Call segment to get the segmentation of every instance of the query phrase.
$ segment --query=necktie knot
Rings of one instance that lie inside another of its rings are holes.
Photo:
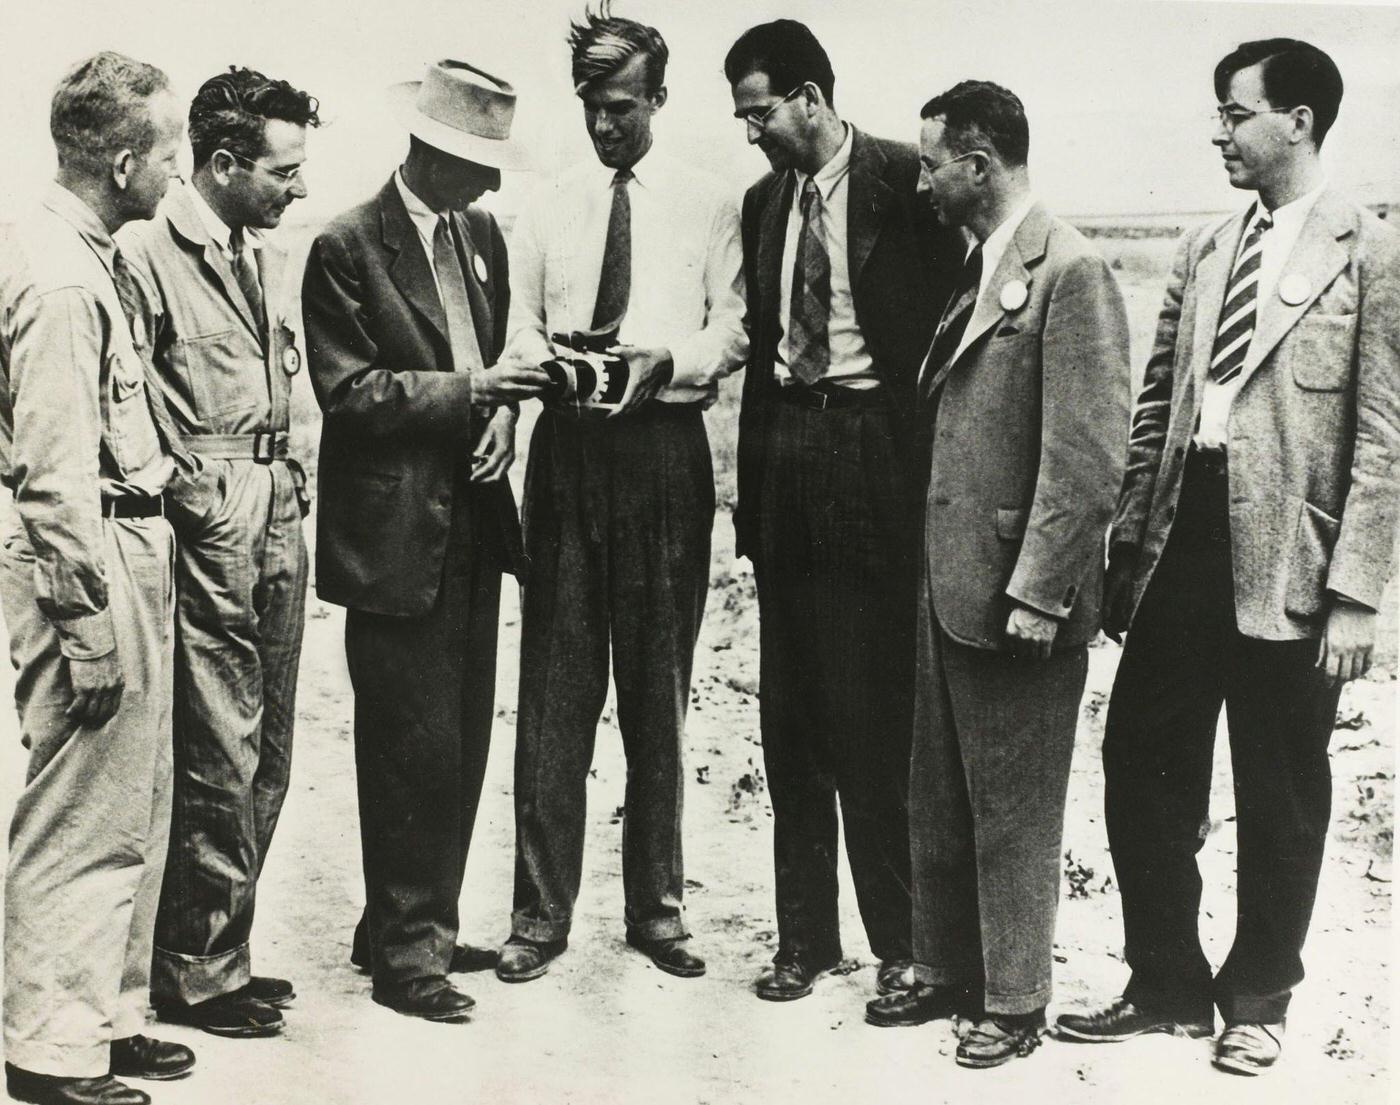
[[[619,169],[615,174],[612,183],[614,187],[628,185],[635,177],[630,169]]]
[[[800,206],[805,216],[814,203],[820,204],[820,191],[813,177],[808,177],[803,186],[800,198]]]

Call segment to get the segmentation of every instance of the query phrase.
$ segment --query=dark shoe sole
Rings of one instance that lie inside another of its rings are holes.
[[[1012,1052],[1004,1056],[995,1058],[985,1058],[965,1056],[960,1054],[954,1055],[957,1065],[972,1069],[987,1069],[1002,1065],[1016,1058],[1020,1057],[1017,1052]]]
[[[1212,1064],[1215,1068],[1232,1074],[1253,1077],[1270,1070],[1274,1064],[1258,1065],[1239,1060],[1218,1056],[1212,1058]]]
[[[656,959],[651,959],[652,963],[660,970],[670,975],[680,978],[697,978],[706,975],[707,968],[703,966],[696,968],[680,967],[662,962]]]
[[[884,1017],[867,1011],[865,1015],[865,1023],[878,1027],[915,1027],[941,1018],[934,1015],[920,1015],[909,1017]]]
[[[797,1000],[810,995],[815,987],[810,982],[806,987],[799,990],[786,989],[782,990],[767,989],[760,987],[755,988],[756,996],[761,1000],[773,1002],[785,1002]]]
[[[120,1079],[125,1078],[136,1079],[146,1081],[173,1081],[187,1077],[194,1069],[196,1063],[192,1060],[188,1065],[165,1072],[146,1072],[127,1069],[118,1069],[114,1067],[111,1071],[112,1076]]]
[[[1128,1033],[1108,1034],[1094,1034],[1081,1032],[1060,1024],[1055,1025],[1053,1034],[1056,1038],[1065,1041],[1088,1043],[1114,1043],[1123,1042],[1142,1036],[1153,1034],[1166,1034],[1181,1038],[1198,1039],[1214,1036],[1214,1027],[1201,1024],[1183,1024],[1170,1022],[1155,1025]]]
[[[459,1010],[437,1013],[418,1012],[398,1007],[376,999],[372,999],[378,1004],[391,1011],[403,1016],[432,1023],[454,1023],[468,1020],[474,1007],[475,1002]]]
[[[219,1026],[202,1023],[197,1018],[183,1016],[180,1012],[167,1009],[155,1009],[155,1017],[161,1022],[199,1029],[209,1034],[226,1038],[244,1039],[249,1038],[268,1038],[279,1034],[284,1026],[285,1021],[281,1020],[268,1025]]]

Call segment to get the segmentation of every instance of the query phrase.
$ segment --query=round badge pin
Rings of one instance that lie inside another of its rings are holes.
[[[474,254],[472,260],[474,270],[479,281],[485,283],[488,278],[488,273],[485,264],[480,254]]]
[[[1019,280],[1011,280],[1002,287],[1000,294],[1000,303],[1003,309],[1009,311],[1016,311],[1025,304],[1028,298],[1028,290],[1026,284]]]
[[[1310,284],[1306,277],[1299,274],[1290,274],[1283,277],[1279,284],[1279,296],[1286,303],[1292,306],[1300,305],[1308,299],[1311,293]]]
[[[301,360],[299,352],[294,346],[288,346],[283,350],[282,359],[282,365],[285,373],[289,376],[295,375],[299,370],[301,366]]]

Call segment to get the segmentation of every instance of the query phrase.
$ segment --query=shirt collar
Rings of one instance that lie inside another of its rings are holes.
[[[1327,186],[1325,178],[1315,189],[1277,208],[1270,212],[1273,229],[1284,228],[1290,230],[1301,225],[1305,220],[1318,199]],[[1256,200],[1246,225],[1252,225],[1264,209],[1262,200]]]
[[[854,130],[848,124],[844,124],[845,136],[841,145],[833,156],[814,174],[810,174],[816,184],[823,201],[829,201],[836,187],[849,173],[853,146]],[[796,194],[800,196],[809,175],[795,170],[796,178]]]
[[[632,176],[632,184],[646,188],[649,181],[653,186],[664,170],[664,159],[657,155],[654,140],[653,145],[630,169]],[[602,188],[610,190],[618,171],[599,162],[595,162],[598,170],[598,179]]]
[[[233,232],[215,211],[192,181],[185,186],[192,204],[210,238],[226,257],[233,257]],[[244,227],[243,240],[246,248],[259,249],[263,247],[263,239],[257,230]]]
[[[75,194],[57,182],[53,182],[47,189],[44,202],[46,207],[73,227],[99,258],[110,275],[114,273],[117,250],[116,244],[95,212]]]
[[[430,244],[433,240],[439,220],[445,213],[436,212],[414,193],[403,178],[401,168],[394,175],[395,183],[409,215],[421,237]]]
[[[1033,195],[1027,194],[995,230],[991,232],[982,244],[983,272],[989,276],[999,262],[1019,227],[1037,201]],[[969,255],[976,246],[974,242],[968,251]]]

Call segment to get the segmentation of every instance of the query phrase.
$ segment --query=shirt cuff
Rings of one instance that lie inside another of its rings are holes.
[[[51,619],[58,636],[62,655],[71,660],[97,660],[115,651],[115,640],[110,611],[105,609],[95,613],[60,619]]]

